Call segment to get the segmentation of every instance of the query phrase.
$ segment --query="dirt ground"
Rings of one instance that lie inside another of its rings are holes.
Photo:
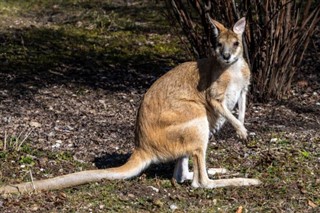
[[[32,1],[26,5],[14,5],[2,3],[0,38],[1,51],[0,56],[0,184],[20,182],[46,178],[86,169],[103,168],[119,165],[126,161],[133,147],[134,127],[137,110],[144,93],[156,79],[175,65],[190,58],[181,47],[171,46],[171,41],[181,45],[166,28],[152,27],[158,14],[156,10],[145,15],[146,8],[140,4],[128,6],[106,3],[97,6],[89,1],[80,1],[84,4],[62,3],[57,5],[47,0],[38,5]],[[215,190],[193,189],[189,183],[178,185],[172,181],[173,163],[154,165],[135,179],[124,181],[108,181],[57,191],[26,195],[0,197],[0,211],[5,212],[177,212],[235,212],[243,207],[242,212],[316,212],[320,210],[320,89],[319,34],[312,41],[304,62],[300,69],[291,92],[285,100],[279,102],[261,103],[248,102],[245,125],[250,133],[248,144],[238,141],[232,128],[227,124],[219,134],[210,140],[208,154],[208,167],[225,167],[233,172],[230,176],[259,178],[263,182],[262,186],[219,189]],[[24,6],[34,9],[25,11]]]

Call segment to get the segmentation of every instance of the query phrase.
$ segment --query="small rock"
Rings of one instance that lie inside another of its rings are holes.
[[[127,196],[131,198],[135,198],[135,195],[130,193],[127,195]]]
[[[38,211],[39,210],[39,206],[37,204],[33,204],[30,209],[32,211]]]
[[[213,199],[213,205],[217,205],[217,199]]]
[[[76,24],[76,27],[82,27],[83,25],[84,24],[80,21],[79,20]]]
[[[59,143],[55,143],[57,144],[52,145],[52,148],[58,148],[62,145]]]
[[[159,191],[159,189],[155,187],[151,186],[148,186],[148,188],[150,188],[154,191],[158,193]]]
[[[256,136],[256,133],[255,132],[251,132],[250,131],[249,136]]]
[[[278,142],[278,138],[273,138],[269,141],[272,143],[276,142],[277,140]]]
[[[171,210],[174,211],[179,208],[178,207],[176,204],[171,204],[170,207]]]

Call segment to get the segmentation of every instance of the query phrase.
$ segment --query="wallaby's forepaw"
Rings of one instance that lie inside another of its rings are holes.
[[[247,131],[245,127],[241,127],[235,132],[237,132],[237,136],[242,140],[247,140],[247,135],[248,135]]]

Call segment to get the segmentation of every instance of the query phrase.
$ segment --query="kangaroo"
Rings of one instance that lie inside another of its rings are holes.
[[[246,96],[250,80],[250,70],[243,56],[242,35],[245,29],[246,20],[242,18],[236,22],[232,30],[227,29],[220,23],[210,18],[216,42],[214,49],[215,55],[209,58],[199,60],[195,62],[186,62],[172,69],[157,80],[144,95],[137,115],[135,135],[135,148],[127,163],[119,167],[97,170],[83,171],[43,180],[39,180],[31,182],[4,186],[0,187],[0,194],[18,193],[65,188],[87,183],[100,181],[104,179],[128,179],[138,175],[152,163],[164,162],[176,160],[173,177],[179,182],[192,179],[191,186],[196,187],[213,188],[229,186],[238,186],[257,185],[261,182],[257,179],[243,178],[237,178],[210,180],[208,174],[221,173],[227,172],[224,168],[206,170],[206,152],[210,134],[217,132],[223,125],[227,121],[231,123],[240,139],[247,139],[247,132],[244,123],[246,104]],[[238,119],[230,112],[238,103],[239,113]],[[189,156],[193,157],[193,172],[189,171],[188,164]]]

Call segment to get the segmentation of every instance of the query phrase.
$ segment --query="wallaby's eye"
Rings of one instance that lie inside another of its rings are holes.
[[[238,47],[239,46],[239,42],[237,41],[238,42],[234,42],[233,46],[234,44],[234,47]]]
[[[217,47],[222,47],[222,43],[218,42]]]

